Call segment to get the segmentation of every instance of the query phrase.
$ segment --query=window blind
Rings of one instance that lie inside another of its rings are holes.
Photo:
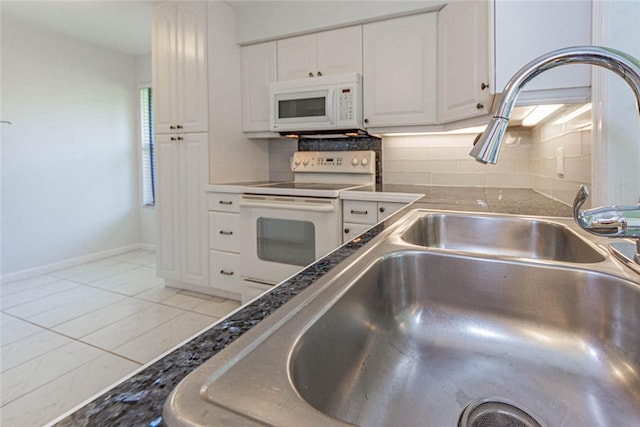
[[[154,148],[153,131],[152,91],[150,87],[140,88],[141,145],[142,156],[142,192],[143,204],[146,206],[155,206],[155,200]]]

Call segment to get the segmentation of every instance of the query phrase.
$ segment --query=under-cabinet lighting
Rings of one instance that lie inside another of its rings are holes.
[[[538,105],[522,119],[522,126],[527,127],[532,127],[536,125],[548,117],[564,105],[562,104],[548,104],[546,105]]]
[[[555,125],[564,124],[574,119],[592,109],[592,103],[587,103],[567,114],[563,116],[557,120],[552,123]]]
[[[385,136],[419,136],[442,135],[465,134],[473,134],[482,133],[486,128],[486,124],[481,126],[477,126],[458,129],[447,131],[418,132],[391,133],[385,133],[381,135]]]

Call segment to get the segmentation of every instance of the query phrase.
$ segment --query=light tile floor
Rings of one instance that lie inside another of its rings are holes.
[[[239,306],[239,302],[165,287],[162,279],[156,278],[154,253],[146,250],[135,250],[115,256],[30,278],[0,285],[0,333],[1,343],[0,366],[0,425],[4,427],[26,427],[43,425],[69,410],[210,325]]]

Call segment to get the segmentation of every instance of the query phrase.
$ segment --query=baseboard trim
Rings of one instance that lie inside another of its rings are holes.
[[[137,243],[99,252],[68,259],[62,261],[41,266],[27,269],[7,274],[0,275],[0,284],[6,283],[18,280],[22,280],[54,271],[97,260],[121,254],[129,251],[138,249],[151,250],[155,251],[155,245],[144,243]]]

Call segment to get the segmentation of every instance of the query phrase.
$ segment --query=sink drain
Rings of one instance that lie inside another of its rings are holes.
[[[489,400],[483,399],[469,404],[462,412],[458,427],[544,427],[539,423],[532,416],[512,404],[497,400]]]

